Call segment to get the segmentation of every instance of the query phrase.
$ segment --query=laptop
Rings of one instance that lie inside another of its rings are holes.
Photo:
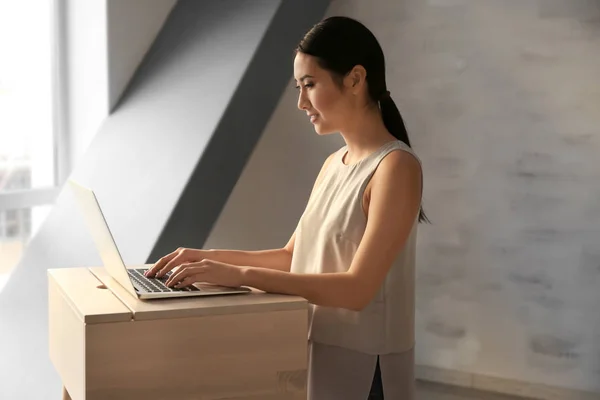
[[[104,267],[111,277],[135,297],[142,299],[159,299],[181,297],[222,295],[251,293],[251,289],[244,287],[233,288],[204,283],[197,283],[184,288],[170,288],[164,284],[173,271],[160,278],[149,278],[144,276],[144,272],[148,270],[152,265],[142,266],[138,268],[127,268],[124,263],[94,192],[69,178],[68,182],[75,196],[76,201],[83,215],[86,224],[101,257]]]

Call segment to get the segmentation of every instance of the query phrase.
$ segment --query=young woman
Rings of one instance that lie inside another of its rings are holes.
[[[148,276],[161,276],[175,267],[180,267],[167,281],[167,285],[181,287],[197,282],[207,282],[229,286],[250,286],[261,290],[305,297],[310,303],[308,394],[311,400],[347,400],[384,399],[413,400],[414,286],[416,234],[418,222],[426,219],[421,209],[422,173],[420,162],[412,151],[404,124],[386,86],[384,55],[374,35],[360,23],[347,17],[331,17],[315,25],[306,35],[298,46],[294,63],[294,73],[299,94],[298,108],[305,112],[319,135],[339,132],[347,145],[327,157],[317,178],[305,210],[294,233],[286,246],[280,249],[252,251],[179,249],[161,258],[148,272]]]

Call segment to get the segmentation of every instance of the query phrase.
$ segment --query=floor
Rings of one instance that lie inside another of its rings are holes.
[[[525,400],[524,398],[518,397],[495,394],[468,389],[458,388],[432,383],[418,382],[417,387],[417,393],[416,400]]]

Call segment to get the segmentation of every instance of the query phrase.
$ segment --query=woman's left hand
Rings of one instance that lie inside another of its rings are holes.
[[[165,283],[166,286],[178,288],[186,287],[198,282],[207,283],[230,287],[238,287],[242,285],[244,267],[237,266],[206,259],[199,262],[183,264],[175,271],[171,275]]]

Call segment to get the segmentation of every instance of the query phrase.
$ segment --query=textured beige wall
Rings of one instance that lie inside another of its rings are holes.
[[[368,25],[379,38],[387,58],[388,85],[407,122],[415,148],[423,159],[425,174],[425,208],[434,225],[422,227],[419,234],[417,360],[419,364],[559,386],[600,391],[600,161],[596,158],[600,151],[600,2],[589,0],[386,0],[334,1],[329,13],[355,16]],[[297,107],[293,83],[285,94],[205,247],[264,248],[282,246],[294,229],[322,160],[342,144],[339,137],[318,137]]]

